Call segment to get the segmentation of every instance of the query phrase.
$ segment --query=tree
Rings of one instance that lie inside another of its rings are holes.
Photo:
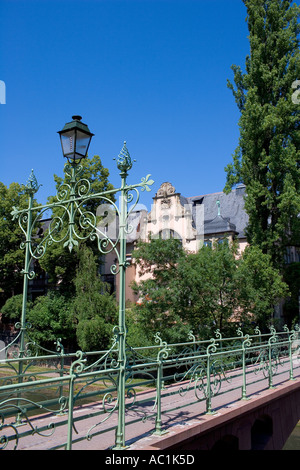
[[[24,241],[24,235],[17,221],[12,219],[11,212],[14,206],[20,209],[28,207],[28,195],[24,192],[24,187],[16,183],[11,183],[8,187],[0,182],[0,272],[0,307],[4,304],[7,299],[12,296],[22,292],[23,280],[22,270],[24,267],[24,251],[21,247],[21,242]]]
[[[168,342],[186,341],[189,330],[192,328],[188,323],[183,322],[177,311],[177,294],[174,284],[177,279],[178,282],[178,263],[186,258],[186,254],[182,247],[181,242],[176,239],[152,239],[149,243],[139,242],[132,255],[139,268],[141,275],[148,274],[152,276],[138,283],[134,282],[132,285],[133,290],[139,295],[140,300],[133,309],[131,315],[135,321],[131,319],[128,336],[132,339],[134,327],[137,324],[142,338],[145,338],[144,343],[153,344],[153,338],[156,332],[162,333]]]
[[[287,246],[295,242],[292,238],[295,233],[299,233],[300,191],[300,141],[299,124],[300,106],[293,98],[295,81],[300,78],[299,23],[300,7],[287,0],[243,0],[247,9],[250,49],[250,55],[246,57],[246,70],[244,74],[239,66],[233,66],[235,87],[229,82],[229,86],[232,90],[241,115],[239,123],[240,129],[239,144],[233,156],[233,162],[226,167],[227,177],[225,192],[229,192],[236,183],[243,182],[246,186],[245,209],[249,216],[247,234],[249,243],[257,245],[266,253],[270,254],[273,263],[282,265],[284,252]]]
[[[213,247],[204,246],[197,253],[188,255],[185,263],[178,265],[178,278],[179,282],[177,288],[181,287],[181,297],[180,314],[183,318],[187,318],[191,325],[194,331],[199,331],[199,327],[202,331],[219,328],[221,332],[228,327],[228,321],[232,317],[234,312],[238,307],[238,293],[236,281],[238,262],[236,255],[236,247],[225,240],[221,243],[215,243]]]
[[[60,292],[65,295],[68,294],[72,296],[74,292],[74,274],[79,265],[78,250],[69,251],[62,243],[53,243],[47,247],[46,253],[40,260],[40,265],[48,274],[50,283],[54,286],[59,286]],[[82,166],[82,172],[80,178],[85,182],[81,187],[82,194],[89,187],[90,194],[94,194],[114,189],[108,181],[109,171],[103,167],[101,160],[97,155],[91,159],[86,159],[81,162]],[[94,199],[83,204],[82,207],[84,211],[92,213],[96,216],[98,206],[106,201],[102,199]],[[70,176],[66,171],[63,179],[54,174],[57,192],[62,184],[68,185],[70,182]],[[63,215],[63,211],[60,207],[53,209],[52,220]],[[86,239],[85,244],[91,247],[96,255],[98,249],[96,243]],[[77,213],[76,222],[76,230],[81,236],[84,232],[84,229],[80,227],[79,220],[79,216]],[[51,196],[48,200],[49,203],[55,202],[57,197]],[[115,197],[112,195],[107,197],[113,201]],[[62,229],[64,231],[68,230],[66,224]],[[100,255],[96,261],[101,262]]]
[[[113,328],[117,323],[117,308],[114,296],[109,294],[107,285],[101,279],[98,270],[98,263],[91,249],[82,243],[78,250],[79,265],[74,276],[75,293],[71,299],[69,295],[64,295],[58,290],[49,291],[46,296],[39,296],[34,303],[29,301],[27,305],[27,319],[31,326],[28,330],[28,334],[31,340],[35,341],[38,346],[53,350],[55,341],[60,338],[65,349],[99,350],[107,348],[112,340]],[[20,321],[22,308],[22,293],[8,299],[2,309],[5,318],[15,322]]]
[[[13,296],[8,298],[3,306],[2,305],[1,311],[2,315],[11,323],[13,323],[20,322],[22,313],[23,294],[17,294]],[[32,303],[29,299],[29,301],[27,301],[27,309],[28,311],[32,307]]]
[[[283,307],[283,312],[285,320],[288,325],[292,325],[294,322],[299,323],[300,295],[300,289],[299,285],[300,273],[300,262],[293,262],[293,263],[286,265],[284,271],[284,277],[285,281],[288,285],[290,290],[290,294],[287,299]]]
[[[27,319],[31,326],[28,331],[29,336],[37,345],[53,351],[55,350],[55,343],[59,338],[65,349],[76,348],[75,333],[72,304],[68,299],[56,291],[51,291],[45,296],[38,296],[34,303],[29,309],[27,313]]]
[[[27,323],[28,327],[27,332],[27,341],[34,341],[36,345],[54,351],[55,347],[54,342],[61,338],[62,343],[65,348],[72,349],[76,348],[76,339],[72,305],[69,300],[62,296],[59,292],[51,291],[45,296],[40,296],[33,302],[28,299],[27,306]],[[23,298],[23,294],[19,294],[8,298],[1,310],[3,317],[7,322],[15,324],[21,320]]]
[[[287,295],[287,285],[282,282],[280,272],[273,267],[269,255],[265,254],[257,247],[247,247],[242,256],[237,258],[236,246],[224,240],[223,243],[215,243],[213,247],[204,246],[196,253],[186,253],[178,240],[169,240],[152,240],[148,243],[139,243],[133,255],[138,266],[142,266],[142,273],[151,273],[152,277],[134,285],[134,290],[140,295],[140,301],[134,309],[136,323],[150,340],[155,332],[163,332],[164,338],[169,342],[184,340],[190,330],[202,337],[209,337],[217,328],[226,334],[241,321],[248,326],[252,323],[265,327],[273,321],[274,307],[279,299]],[[167,262],[169,255],[171,262]]]
[[[288,285],[282,280],[282,276],[279,269],[275,269],[272,263],[271,256],[262,252],[260,248],[256,246],[248,246],[244,251],[240,260],[236,281],[238,289],[238,299],[240,314],[240,319],[244,324],[249,325],[250,323],[258,325],[261,329],[265,328],[271,324],[273,320],[275,306],[279,304],[282,299],[286,298],[289,294]]]
[[[235,248],[226,243],[216,244],[213,249],[204,246],[198,253],[189,253],[185,252],[179,240],[169,239],[167,240],[152,240],[148,243],[139,243],[136,250],[132,255],[136,262],[141,268],[141,274],[150,273],[152,277],[134,285],[134,289],[141,299],[135,308],[140,327],[152,335],[157,331],[163,331],[169,342],[182,340],[186,340],[188,332],[192,329],[196,334],[200,331],[210,332],[211,328],[216,329],[223,329],[237,305],[236,273],[237,265],[235,254]]]
[[[117,324],[117,308],[114,296],[109,294],[107,285],[101,279],[99,275],[97,261],[91,249],[83,244],[78,251],[79,263],[74,281],[75,287],[75,295],[73,300],[74,318],[76,325],[76,334],[79,347],[84,351],[99,350],[106,349],[110,344],[113,334],[113,326]]]

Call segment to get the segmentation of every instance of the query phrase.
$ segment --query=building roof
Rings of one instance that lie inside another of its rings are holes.
[[[218,215],[212,220],[205,220],[204,223],[204,235],[212,234],[225,233],[232,232],[236,234],[239,234],[236,230],[236,226],[230,222],[230,218],[224,218],[220,215]]]
[[[226,231],[236,231],[238,238],[246,238],[245,231],[248,221],[248,217],[245,211],[244,206],[245,185],[239,185],[236,189],[232,190],[228,195],[223,192],[219,192],[186,198],[191,205],[192,203],[193,216],[195,215],[197,206],[202,204],[204,207],[204,228],[205,233],[213,233],[214,226],[221,231],[221,228],[227,227]],[[193,220],[197,220],[195,216]]]

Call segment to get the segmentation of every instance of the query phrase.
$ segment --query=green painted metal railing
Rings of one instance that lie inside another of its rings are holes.
[[[96,194],[92,192],[89,181],[81,178],[82,166],[75,163],[64,165],[70,184],[64,183],[58,190],[55,202],[41,206],[34,206],[33,199],[39,187],[33,172],[26,186],[29,201],[26,209],[13,208],[12,217],[17,220],[25,238],[21,245],[25,252],[22,314],[15,339],[0,351],[0,449],[42,448],[71,450],[93,443],[94,448],[125,449],[131,441],[147,430],[159,435],[167,431],[170,416],[175,420],[177,415],[188,414],[193,406],[198,413],[212,413],[216,406],[223,406],[228,400],[249,398],[249,388],[254,384],[271,388],[277,380],[288,381],[300,376],[299,357],[299,326],[278,332],[272,327],[269,334],[261,334],[257,329],[254,335],[247,335],[238,329],[236,337],[223,338],[220,332],[207,341],[197,341],[192,332],[186,343],[168,345],[158,332],[155,337],[155,344],[146,348],[133,348],[126,343],[125,300],[125,277],[128,264],[126,258],[126,238],[130,230],[130,214],[139,202],[139,189],[149,191],[153,182],[148,175],[135,185],[127,185],[127,174],[133,164],[125,143],[116,161],[122,179],[120,188]],[[118,263],[110,268],[113,275],[119,274],[119,322],[112,335],[112,345],[109,350],[66,354],[60,340],[56,341],[52,352],[30,342],[30,329],[26,317],[28,282],[36,276],[32,267],[45,253],[49,244],[61,243],[70,250],[82,240],[95,241],[101,254],[114,253]],[[97,216],[87,209],[86,203],[92,201],[111,205],[118,222],[116,236],[110,238],[98,222]],[[59,208],[59,216],[55,215],[45,236],[39,241],[34,235],[45,213]],[[110,200],[111,196],[120,195],[120,207]],[[140,431],[140,422],[145,426]]]
[[[224,338],[216,331],[216,337],[206,341],[197,341],[192,334],[190,342],[169,345],[164,342],[158,333],[155,338],[157,344],[144,348],[132,348],[126,345],[125,384],[123,402],[120,408],[119,395],[119,378],[123,372],[118,361],[118,334],[114,335],[112,347],[106,351],[70,354],[65,354],[59,342],[57,344],[58,352],[30,357],[8,357],[0,361],[0,442],[3,449],[24,448],[22,442],[30,442],[34,449],[35,437],[40,437],[36,445],[46,447],[51,436],[56,444],[49,444],[49,448],[61,448],[70,450],[83,441],[87,450],[90,441],[97,441],[99,448],[119,448],[118,426],[120,409],[124,412],[123,418],[124,428],[136,425],[136,440],[144,432],[142,423],[147,422],[151,425],[149,431],[162,436],[168,429],[168,417],[178,415],[196,405],[197,413],[213,413],[215,408],[225,406],[232,401],[250,399],[254,384],[256,389],[273,388],[276,384],[300,378],[300,338],[299,325],[290,331],[286,327],[278,333],[272,326],[269,334],[262,334],[257,330],[255,335],[244,335],[239,328],[236,337]],[[105,435],[115,432],[115,437],[107,441]],[[86,421],[84,433],[76,431]],[[82,410],[80,417],[75,413]],[[17,373],[22,369],[22,377]],[[43,419],[37,418],[40,413]]]

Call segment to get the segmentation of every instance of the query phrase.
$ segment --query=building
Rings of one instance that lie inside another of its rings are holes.
[[[128,267],[126,271],[126,301],[131,302],[139,301],[130,286],[133,281],[138,282],[146,278],[141,276],[132,256],[133,251],[139,241],[147,241],[151,238],[176,238],[180,239],[185,250],[196,253],[202,245],[211,245],[215,242],[220,243],[226,239],[237,241],[239,253],[242,253],[247,244],[245,229],[249,220],[244,207],[245,185],[241,184],[228,194],[221,192],[185,197],[175,190],[174,186],[168,182],[163,182],[154,197],[152,206],[149,212],[145,209],[136,210],[129,214],[127,222],[127,259]],[[118,300],[119,292],[119,276],[114,273],[118,271],[118,261],[116,253],[108,243],[107,254],[103,255],[100,273],[103,280],[111,286],[111,292],[115,292]],[[49,286],[47,273],[40,269],[38,261],[34,267],[37,276],[29,282],[29,295],[33,301],[37,296],[46,294]],[[104,243],[107,237],[115,243],[118,238],[118,218],[115,213],[110,213],[110,222],[103,227],[99,225]],[[286,264],[300,262],[300,247],[287,247]],[[51,219],[43,220],[41,230],[45,232],[49,226]],[[276,316],[282,315],[278,310]],[[280,311],[283,306],[278,306]],[[114,211],[112,205],[110,211]]]
[[[239,249],[241,253],[247,244],[245,230],[248,218],[244,208],[245,185],[241,185],[227,194],[220,192],[190,197],[185,197],[175,190],[174,186],[168,182],[163,182],[153,199],[152,207],[150,213],[145,210],[136,211],[128,217],[128,225],[131,229],[128,234],[127,241],[127,259],[130,264],[127,270],[127,279],[126,300],[134,302],[138,300],[130,288],[130,284],[133,280],[138,282],[142,279],[131,255],[138,241],[146,241],[150,238],[176,238],[180,239],[185,250],[195,253],[203,244],[210,245],[216,241],[220,243],[225,239],[237,240]],[[103,280],[109,275],[109,264],[112,260],[108,258],[103,268]],[[118,278],[115,287],[118,296]]]

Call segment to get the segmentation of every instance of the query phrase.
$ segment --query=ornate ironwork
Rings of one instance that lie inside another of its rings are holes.
[[[6,449],[11,445],[15,449],[20,447],[20,440],[29,436],[33,439],[37,435],[49,438],[55,434],[58,424],[67,426],[66,439],[60,443],[61,448],[72,449],[74,441],[73,434],[80,440],[89,441],[105,431],[117,430],[111,448],[126,449],[125,431],[126,417],[130,411],[133,417],[129,423],[146,422],[155,417],[153,432],[158,435],[165,433],[164,416],[170,411],[196,403],[204,402],[204,413],[213,413],[213,399],[226,391],[224,385],[238,383],[237,387],[241,390],[241,399],[246,399],[248,382],[253,379],[267,382],[270,389],[281,370],[288,370],[290,380],[300,376],[299,333],[298,324],[290,331],[286,326],[282,332],[276,332],[272,326],[269,334],[264,335],[256,328],[253,336],[238,329],[236,338],[226,338],[217,330],[213,339],[199,341],[193,333],[189,333],[187,342],[174,345],[167,344],[159,332],[155,337],[155,345],[145,348],[134,348],[127,344],[125,314],[125,276],[128,265],[126,258],[126,238],[131,232],[130,215],[139,201],[139,191],[149,191],[153,181],[149,174],[136,185],[128,185],[126,179],[133,163],[125,142],[116,162],[121,176],[121,188],[93,194],[90,182],[82,177],[83,169],[80,164],[65,164],[66,181],[59,187],[55,200],[50,204],[39,206],[34,205],[33,198],[39,187],[33,171],[24,189],[28,195],[28,208],[20,210],[13,208],[12,217],[18,221],[25,238],[21,245],[25,252],[22,316],[19,322],[16,337],[2,352],[0,363],[0,448]],[[51,244],[60,242],[71,251],[83,240],[95,241],[100,253],[105,254],[113,251],[116,255],[117,262],[111,266],[111,272],[120,276],[119,318],[118,326],[113,329],[111,346],[107,351],[79,352],[72,354],[66,354],[59,338],[52,351],[42,348],[30,339],[30,326],[26,318],[26,303],[29,280],[35,278],[34,261],[42,258]],[[117,220],[115,236],[108,234],[100,223],[103,213],[93,213],[87,206],[92,200],[108,206]],[[75,417],[74,408],[84,401],[97,404],[92,421],[84,434],[80,435],[80,420]],[[56,210],[48,230],[42,238],[38,238],[38,229],[43,216],[50,209]],[[37,414],[42,412],[57,418],[56,424],[36,425]],[[120,193],[120,208],[111,200],[111,196]],[[50,363],[52,367],[40,368],[43,362]],[[128,203],[133,204],[128,211]]]
[[[28,327],[26,320],[26,303],[28,288],[28,281],[34,278],[35,274],[32,261],[41,259],[46,252],[48,246],[54,243],[61,243],[71,251],[80,241],[90,240],[96,242],[100,253],[105,254],[114,251],[118,262],[110,267],[113,275],[119,274],[120,280],[119,314],[118,337],[118,365],[120,369],[118,384],[118,401],[119,419],[116,448],[123,448],[125,444],[124,422],[123,417],[125,407],[124,394],[126,377],[125,376],[126,357],[125,344],[125,272],[128,265],[126,258],[126,236],[132,229],[129,223],[129,215],[135,208],[139,200],[139,189],[149,191],[153,181],[148,174],[139,184],[128,185],[126,181],[127,175],[133,164],[125,142],[117,160],[117,166],[120,171],[121,181],[121,188],[98,193],[94,193],[88,180],[82,177],[82,165],[74,163],[67,163],[64,168],[67,182],[62,183],[57,192],[55,201],[49,204],[41,206],[34,206],[33,197],[39,187],[36,179],[32,171],[25,189],[29,197],[28,209],[19,210],[14,206],[11,214],[14,219],[18,219],[19,225],[25,236],[25,241],[21,243],[21,248],[25,250],[23,300],[22,317],[20,323],[20,357],[26,357],[25,333]],[[108,204],[112,207],[119,222],[118,231],[114,239],[108,236],[98,223],[97,216],[87,208],[87,203],[97,201]],[[44,215],[49,209],[56,210],[47,232],[40,240],[34,236]],[[119,207],[111,200],[111,196],[120,193],[121,203]],[[74,368],[84,368],[83,364],[79,358]],[[133,203],[129,212],[128,203]],[[19,375],[22,376],[23,371],[19,370]],[[23,367],[22,361],[19,367]]]
[[[224,338],[220,332],[216,332],[217,339],[213,338],[207,341],[200,341],[191,333],[188,342],[174,345],[165,343],[161,334],[157,333],[155,337],[155,345],[145,348],[133,348],[126,343],[126,359],[123,371],[119,349],[121,337],[119,327],[115,327],[110,350],[89,353],[66,354],[59,339],[53,351],[44,350],[44,357],[27,347],[23,356],[18,353],[0,361],[1,382],[0,391],[0,448],[22,448],[21,441],[27,437],[33,441],[36,437],[54,438],[60,425],[67,425],[67,441],[59,441],[62,448],[71,449],[76,439],[88,441],[113,428],[120,410],[120,391],[119,382],[122,370],[125,378],[123,418],[127,417],[128,423],[147,422],[154,418],[153,432],[158,436],[167,432],[166,419],[170,412],[174,413],[194,403],[204,404],[203,413],[214,413],[214,399],[229,395],[223,402],[225,406],[232,401],[230,392],[241,389],[240,399],[247,399],[247,387],[254,384],[264,390],[268,385],[271,389],[276,383],[300,377],[299,344],[299,327],[290,330],[286,326],[280,333],[271,328],[270,333],[262,335],[258,330],[252,336],[239,331],[235,338]],[[75,409],[83,400],[95,405],[95,411],[88,410],[84,419],[93,419],[83,435],[80,430],[83,417],[75,418]],[[56,367],[32,370],[33,366],[43,362],[56,361]],[[45,413],[41,425],[38,425],[37,413]],[[275,370],[272,364],[275,359],[282,365]],[[267,363],[259,371],[257,360]],[[268,354],[270,345],[272,350],[276,350],[276,357]],[[50,390],[54,393],[47,400],[44,394]],[[237,365],[232,364],[232,356],[237,357]],[[50,419],[52,415],[56,415],[55,426]],[[118,440],[117,434],[112,447],[116,447]],[[2,374],[10,366],[10,373]],[[272,372],[272,381],[266,371]],[[39,392],[39,399],[33,398]],[[66,365],[71,359],[71,366]],[[17,367],[21,361],[23,366]]]

